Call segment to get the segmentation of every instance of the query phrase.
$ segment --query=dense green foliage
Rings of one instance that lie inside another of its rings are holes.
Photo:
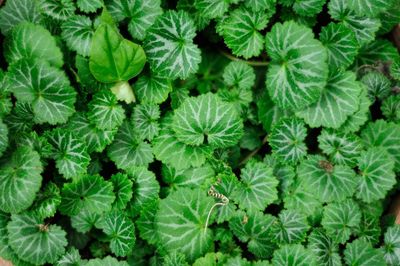
[[[400,54],[388,36],[392,28],[400,22],[400,2],[396,0],[0,0],[0,37],[2,48],[0,71],[0,257],[12,261],[15,266],[46,265],[125,266],[129,265],[262,266],[361,266],[400,265],[400,225],[395,225],[389,207],[400,187]]]

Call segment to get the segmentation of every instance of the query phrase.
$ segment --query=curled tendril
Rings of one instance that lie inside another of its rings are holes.
[[[208,192],[208,195],[214,198],[222,200],[220,201],[222,202],[218,202],[213,205],[208,213],[206,222],[205,226],[204,235],[205,235],[207,230],[210,217],[212,212],[215,207],[220,206],[225,206],[229,203],[229,199],[224,195],[220,193],[218,193],[213,185],[212,184]]]

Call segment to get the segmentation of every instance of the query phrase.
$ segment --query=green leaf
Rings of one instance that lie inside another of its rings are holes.
[[[391,82],[386,76],[379,72],[375,71],[371,71],[365,75],[361,78],[361,82],[365,84],[368,90],[368,95],[371,101],[375,101],[375,98],[382,99],[383,99],[390,95],[391,91]]]
[[[222,34],[225,43],[232,51],[234,55],[241,56],[247,59],[251,57],[260,55],[261,51],[263,50],[264,40],[260,31],[266,27],[270,17],[272,14],[261,11],[255,12],[243,7],[237,9],[230,13],[229,17],[222,24],[223,29]]]
[[[383,120],[377,120],[374,122],[370,122],[363,130],[361,135],[365,146],[368,147],[383,147],[395,161],[395,172],[400,171],[400,134],[397,132],[400,132],[400,125],[391,122],[387,122]]]
[[[221,101],[216,95],[209,93],[194,97],[186,99],[179,108],[175,110],[174,121],[172,126],[179,140],[189,145],[196,145],[208,144],[213,147],[220,148],[232,146],[237,144],[243,133],[243,124],[241,119],[232,105]]]
[[[314,253],[317,260],[318,265],[325,266],[342,266],[341,258],[339,254],[338,246],[333,240],[333,239],[328,236],[324,230],[320,228],[316,228],[311,233],[308,238],[308,247],[310,251]]]
[[[144,167],[138,167],[132,168],[128,171],[129,176],[133,179],[133,200],[130,201],[131,209],[131,214],[135,215],[140,213],[142,209],[143,205],[156,199],[159,197],[160,186],[158,182],[154,173],[148,170]]]
[[[363,201],[369,203],[384,198],[389,190],[396,184],[395,174],[393,170],[394,166],[394,161],[383,147],[370,147],[367,151],[361,152],[358,162],[358,168],[360,172],[360,180],[359,182],[356,196]]]
[[[229,220],[229,226],[233,233],[238,237],[241,242],[247,243],[248,248],[250,252],[254,254],[258,258],[268,258],[272,255],[273,251],[276,247],[272,239],[273,235],[271,231],[271,227],[275,221],[277,219],[271,215],[267,214],[263,214],[259,212],[250,211],[247,213],[240,211],[235,214],[233,218]],[[244,223],[244,219],[247,221]]]
[[[376,32],[380,29],[381,23],[379,19],[366,17],[364,16],[359,16],[350,10],[348,6],[348,1],[344,0],[331,0],[328,5],[329,13],[334,20],[340,21],[346,26],[354,32],[360,47],[374,40]]]
[[[74,111],[74,104],[76,100],[76,93],[73,87],[71,87],[68,79],[64,72],[56,68],[51,66],[46,61],[38,61],[34,62],[26,60],[21,60],[10,67],[10,88],[17,100],[22,102],[31,103],[36,122],[41,123],[47,123],[52,124],[65,123]]]
[[[243,89],[249,89],[254,85],[256,76],[255,77],[254,69],[249,65],[241,61],[231,61],[225,68],[223,74],[223,78],[225,83],[229,86],[234,86]]]
[[[0,29],[4,36],[9,34],[14,27],[23,22],[30,22],[34,24],[40,24],[42,21],[42,17],[36,1],[26,0],[11,0],[7,1],[4,7],[0,9]]]
[[[293,117],[294,118],[286,118],[282,119],[274,125],[268,138],[268,142],[272,149],[272,153],[278,158],[281,163],[288,164],[295,164],[300,161],[306,156],[307,152],[307,148],[304,142],[307,135],[307,130],[303,121],[297,118]]]
[[[57,209],[61,202],[60,189],[53,182],[49,182],[44,188],[43,190],[39,192],[31,209],[33,209],[35,214],[39,216],[39,217],[43,219],[51,217],[54,217],[57,211]]]
[[[329,158],[334,164],[338,164],[347,165],[351,167],[355,166],[360,153],[363,149],[363,146],[361,140],[357,135],[350,133],[343,133],[343,132],[324,129],[318,137],[318,146],[322,151],[324,153],[329,156]]]
[[[218,184],[214,186],[217,192],[223,195],[229,199],[232,199],[235,189],[239,186],[239,182],[235,174],[220,174],[217,176]],[[229,222],[234,215],[237,208],[235,204],[228,204],[223,206],[219,206],[217,210],[216,211],[216,222],[219,223],[224,223],[222,222],[227,221]]]
[[[4,54],[8,63],[11,64],[21,59],[43,60],[48,62],[55,67],[61,67],[63,64],[63,56],[59,47],[57,46],[55,38],[46,29],[39,25],[35,25],[31,23],[25,22],[13,28],[11,34],[6,43]]]
[[[144,47],[152,71],[159,75],[172,79],[180,78],[185,79],[191,74],[197,72],[199,64],[201,60],[200,49],[193,43],[193,39],[196,35],[194,23],[189,16],[189,14],[183,11],[168,11],[161,15],[154,24],[147,32],[146,38],[144,41]]]
[[[390,265],[398,265],[400,262],[400,225],[394,225],[390,227],[389,227],[385,233],[384,238],[384,244],[383,248],[384,252],[384,258],[387,264]]]
[[[272,99],[280,108],[298,110],[303,108],[317,101],[321,93],[322,89],[326,84],[328,75],[327,54],[326,50],[319,41],[315,39],[311,30],[305,26],[300,25],[292,21],[282,23],[277,23],[273,26],[271,31],[266,35],[266,46],[267,52],[271,58],[271,61],[267,75],[266,84],[269,93]]]
[[[322,28],[320,35],[320,40],[327,50],[328,58],[328,64],[330,69],[334,71],[335,68],[340,68],[345,69],[349,67],[353,62],[357,54],[358,50],[358,42],[354,33],[354,32],[342,23],[334,24],[336,23],[331,23],[327,26]]]
[[[280,212],[278,222],[274,224],[273,231],[276,242],[280,244],[293,244],[301,242],[305,239],[309,226],[307,220],[307,216],[295,210],[284,210]]]
[[[352,242],[347,244],[344,253],[344,258],[345,262],[349,265],[360,266],[368,266],[372,265],[377,266],[382,266],[386,265],[384,258],[384,254],[383,254],[382,250],[376,249],[373,248],[370,243],[369,243],[361,239],[357,239]]]
[[[80,265],[85,262],[82,260],[78,250],[75,248],[70,248],[64,255],[60,257],[55,265],[58,266],[71,266]]]
[[[19,258],[27,262],[38,265],[56,262],[59,256],[65,252],[65,247],[67,244],[66,233],[60,226],[44,224],[42,220],[32,214],[26,213],[24,214],[15,214],[11,216],[11,220],[8,224],[7,227],[9,235],[9,243],[13,250],[17,253]]]
[[[275,251],[273,257],[272,262],[274,266],[317,266],[316,261],[314,256],[309,250],[305,249],[302,245],[298,244],[294,244],[290,245],[284,245],[279,249]]]
[[[79,54],[83,56],[88,56],[90,51],[90,46],[92,37],[94,33],[94,29],[93,24],[90,18],[85,16],[80,15],[76,15],[69,18],[69,19],[62,23],[61,27],[62,31],[61,35],[63,39],[66,43],[69,49],[75,51]]]
[[[346,199],[346,200],[339,202],[330,203],[324,207],[323,217],[321,223],[323,227],[326,231],[329,236],[334,239],[334,241],[342,244],[349,240],[350,237],[356,228],[359,224],[361,220],[361,212],[359,207],[356,202],[350,199]]]
[[[118,21],[121,21],[125,19],[129,19],[128,26],[128,30],[131,35],[134,39],[142,40],[145,38],[147,31],[154,23],[158,17],[162,14],[162,10],[160,6],[161,2],[160,0],[112,0],[106,2],[106,6],[111,15]]]
[[[208,164],[204,164],[203,166],[190,168],[184,170],[180,169],[178,170],[170,166],[163,165],[162,169],[163,181],[171,187],[171,189],[177,189],[180,187],[187,187],[194,188],[200,186],[204,184],[209,180],[215,177],[215,172],[213,168]]]
[[[383,12],[380,13],[379,17],[382,24],[381,26],[380,33],[384,34],[389,32],[393,29],[396,24],[397,26],[399,19],[400,21],[400,2],[396,1],[390,1],[392,2],[391,7]]]
[[[113,174],[111,177],[111,182],[113,183],[114,193],[116,197],[116,198],[113,204],[113,208],[120,210],[126,209],[125,208],[132,198],[132,194],[133,194],[132,188],[133,184],[126,174],[118,173],[117,174]]]
[[[95,124],[99,129],[106,130],[112,130],[120,126],[125,118],[125,112],[122,106],[118,104],[117,97],[109,90],[106,89],[98,91],[93,97],[92,100],[89,104],[89,111],[88,116],[89,120]]]
[[[28,147],[20,147],[15,150],[7,161],[1,163],[0,170],[0,210],[5,212],[18,213],[28,208],[33,202],[41,186],[42,178],[41,174],[43,169],[39,154]]]
[[[319,155],[309,155],[308,159],[303,161],[299,166],[297,172],[300,181],[308,188],[312,189],[321,202],[327,202],[344,200],[346,198],[352,196],[355,191],[357,183],[356,180],[356,176],[354,172],[350,167],[342,165],[334,165],[323,157]]]
[[[244,2],[245,6],[253,10],[254,11],[261,11],[268,10],[266,11],[272,10],[274,9],[277,1],[275,0],[249,0]]]
[[[394,122],[400,122],[400,94],[396,94],[398,95],[392,95],[382,101],[381,110],[383,114],[387,119],[388,120]]]
[[[172,87],[171,82],[167,79],[162,77],[158,77],[156,74],[152,73],[151,75],[140,75],[137,81],[133,86],[135,94],[141,103],[149,103],[158,104],[164,102],[168,98],[168,94],[172,91]]]
[[[96,125],[92,124],[87,118],[85,113],[76,112],[69,120],[66,128],[73,132],[78,137],[85,141],[86,145],[87,152],[91,153],[95,151],[98,152],[102,152],[105,148],[108,145],[112,142],[117,131],[117,129],[109,130],[101,130],[96,127]]]
[[[194,4],[196,8],[200,12],[201,16],[211,19],[218,18],[223,16],[225,12],[227,12],[231,2],[234,2],[231,0],[194,0]]]
[[[163,266],[173,266],[177,265],[182,266],[189,266],[189,265],[186,260],[186,256],[183,254],[177,252],[173,252],[163,257]]]
[[[214,202],[211,198],[206,197],[206,192],[200,189],[181,188],[171,194],[160,202],[159,209],[156,216],[156,223],[157,233],[159,240],[159,244],[169,252],[177,250],[186,256],[191,262],[205,253],[210,248],[212,241],[212,231],[209,227],[206,231],[205,225],[208,213]]]
[[[102,219],[99,226],[102,230],[110,239],[110,248],[113,253],[117,256],[127,256],[129,252],[131,252],[133,247],[135,243],[135,230],[133,222],[124,214],[116,211],[112,211],[111,213],[105,215]]]
[[[127,262],[123,261],[119,261],[116,259],[110,256],[108,256],[102,259],[92,259],[88,261],[85,265],[86,266],[129,266],[129,264]]]
[[[56,166],[59,171],[64,177],[68,179],[72,178],[77,179],[82,175],[85,174],[90,161],[90,158],[87,152],[86,144],[82,140],[77,137],[70,131],[57,128],[47,134],[48,142],[53,146],[54,150],[53,157],[56,162]]]
[[[74,13],[76,9],[74,2],[71,0],[38,0],[38,2],[42,11],[47,15],[54,19],[64,21],[70,18]]]
[[[42,158],[48,158],[52,156],[53,150],[52,146],[49,144],[45,136],[43,135],[38,135],[38,133],[34,131],[32,131],[28,133],[20,133],[22,134],[17,137],[19,137],[16,141],[17,146],[25,146],[29,147],[33,150],[37,151]]]
[[[4,120],[9,130],[9,137],[11,138],[12,134],[18,133],[27,132],[31,130],[33,126],[34,122],[34,117],[32,108],[30,104],[17,102],[14,107],[12,111]]]
[[[9,137],[8,138],[9,131],[7,126],[0,118],[0,156],[3,155],[4,151],[7,149],[8,145]]]
[[[347,71],[335,71],[334,73],[329,75],[328,83],[322,92],[317,102],[314,103],[297,113],[298,116],[304,119],[307,124],[311,127],[318,127],[322,126],[332,128],[339,128],[346,120],[350,115],[357,111],[360,96],[362,88],[356,80],[356,76],[353,72]]]
[[[146,165],[152,162],[153,160],[152,148],[149,143],[143,141],[139,139],[135,131],[133,126],[126,120],[121,126],[116,134],[113,142],[108,148],[107,153],[110,158],[116,165],[119,169],[128,170],[135,167],[135,166]]]
[[[90,212],[97,213],[105,212],[111,209],[111,206],[115,199],[115,196],[113,192],[113,186],[111,182],[104,180],[100,175],[83,175],[81,178],[70,183],[66,183],[61,192],[62,200],[60,207],[61,212],[68,215],[76,215],[82,210],[86,210]]]
[[[357,15],[371,17],[376,17],[380,13],[390,8],[393,2],[392,0],[350,0],[349,2],[348,0],[348,5],[349,9],[353,10]]]
[[[82,233],[86,233],[90,231],[101,218],[101,214],[89,211],[90,210],[85,209],[81,209],[76,215],[71,216],[71,226],[78,232]]]
[[[116,27],[110,24],[102,23],[96,30],[92,38],[90,49],[89,67],[92,74],[98,81],[106,83],[112,83],[122,81],[126,81],[138,75],[142,70],[146,61],[146,56],[141,46],[123,38]]]
[[[82,12],[87,13],[91,13],[95,12],[104,5],[103,0],[77,0],[77,6]]]
[[[376,39],[376,40],[366,45],[362,46],[357,57],[356,66],[360,66],[366,64],[375,64],[381,62],[386,62],[388,63],[400,60],[400,57],[397,48],[393,44],[393,43],[387,40],[380,39]]]
[[[270,132],[271,129],[274,125],[276,123],[283,117],[288,116],[293,114],[287,109],[282,109],[275,105],[267,92],[264,92],[261,98],[256,102],[258,109],[258,118],[260,121],[265,131]]]
[[[145,205],[144,205],[140,213],[140,217],[136,220],[136,225],[139,231],[140,237],[145,240],[150,244],[156,244],[158,239],[156,230],[155,225],[155,217],[158,210],[158,207],[159,201],[157,200],[146,203]]]
[[[186,169],[190,167],[198,167],[204,164],[206,160],[206,158],[210,155],[212,150],[208,147],[204,145],[200,146],[191,146],[179,141],[172,129],[173,121],[172,116],[168,116],[162,121],[160,133],[152,142],[153,146],[153,151],[156,158],[164,163],[172,166],[177,169]],[[172,153],[175,156],[171,156]]]
[[[250,161],[241,171],[241,180],[240,184],[236,189],[232,196],[241,208],[251,210],[264,210],[267,206],[273,202],[278,199],[277,192],[277,187],[279,183],[273,174],[273,169],[269,167],[263,163],[259,162]]]
[[[135,106],[133,113],[131,117],[131,121],[135,128],[136,133],[138,134],[140,139],[146,139],[150,141],[158,135],[160,129],[158,121],[160,117],[160,109],[158,105],[152,104],[141,104]]]
[[[293,5],[293,10],[298,14],[302,16],[304,16],[311,17],[316,15],[321,12],[323,7],[326,2],[326,0],[296,0],[294,4]]]

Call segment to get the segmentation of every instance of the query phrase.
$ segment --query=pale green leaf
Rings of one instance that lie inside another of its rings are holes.
[[[179,108],[175,110],[174,121],[172,126],[178,139],[183,142],[189,145],[200,146],[198,145],[207,144],[219,148],[232,146],[237,144],[243,133],[243,124],[241,118],[231,104],[226,103],[222,101],[215,95],[208,93],[196,97],[187,98]]]
[[[350,199],[347,199],[341,202],[330,203],[324,207],[323,217],[321,223],[323,227],[327,233],[334,241],[342,244],[349,240],[350,237],[355,230],[359,224],[361,220],[361,212],[359,207],[356,202]]]
[[[386,264],[384,259],[384,255],[382,250],[376,249],[372,247],[369,243],[361,239],[357,239],[352,242],[347,244],[344,253],[344,259],[347,265],[358,266],[372,266],[370,265],[379,266],[385,266]]]
[[[79,54],[83,56],[88,56],[90,51],[90,46],[92,37],[94,33],[94,29],[93,24],[89,17],[84,16],[80,15],[76,15],[63,22],[61,26],[62,31],[61,35],[63,39],[66,43],[69,49],[75,51]]]
[[[311,127],[318,127],[322,126],[332,128],[339,128],[346,120],[350,115],[357,111],[360,96],[362,88],[356,80],[356,75],[352,72],[334,71],[336,72],[330,74],[326,87],[323,89],[319,98],[315,103],[297,113],[299,117],[304,118],[305,122]]]
[[[42,180],[41,174],[43,169],[39,154],[28,147],[18,147],[12,154],[9,159],[1,164],[0,169],[0,207],[1,211],[15,213],[21,212],[31,206],[41,186]]]
[[[355,191],[357,185],[355,172],[350,167],[342,165],[334,165],[323,157],[319,155],[311,155],[299,165],[297,173],[300,180],[307,187],[313,190],[321,202],[327,202],[344,200],[347,197],[352,196]]]
[[[7,227],[9,235],[9,243],[13,250],[17,253],[19,258],[27,262],[37,265],[56,262],[59,256],[65,252],[65,247],[67,244],[66,233],[60,226],[44,224],[42,220],[32,214],[26,213],[24,214],[16,214],[11,216],[11,220],[8,224]]]
[[[65,178],[69,179],[71,178],[78,179],[80,175],[85,174],[90,161],[90,158],[87,152],[86,144],[82,140],[77,137],[70,131],[57,128],[47,134],[48,142],[53,146],[54,150],[52,158],[56,160],[56,166],[58,170]]]
[[[273,169],[267,166],[266,164],[259,162],[249,161],[246,165],[241,171],[241,180],[240,184],[236,189],[232,196],[241,208],[250,210],[264,210],[267,206],[273,202],[278,199],[277,192],[277,187],[279,183],[275,176],[273,174]]]
[[[200,189],[192,190],[188,188],[182,188],[170,194],[167,198],[161,200],[156,217],[156,223],[157,233],[159,240],[159,244],[168,251],[178,250],[185,255],[191,262],[205,253],[211,246],[213,233],[209,227],[205,233],[205,224],[208,212],[214,203],[212,199],[206,196],[206,192]]]
[[[328,75],[327,54],[326,50],[320,42],[315,39],[311,30],[305,26],[300,25],[293,21],[282,23],[276,23],[271,30],[266,36],[266,46],[267,52],[271,58],[271,61],[267,75],[266,83],[267,89],[273,101],[281,108],[297,110],[301,109],[317,101],[323,88],[326,84]]]
[[[201,60],[200,49],[193,43],[193,39],[196,35],[194,23],[189,16],[189,14],[183,11],[168,11],[161,15],[154,24],[147,32],[146,38],[144,42],[144,48],[152,71],[162,76],[172,79],[180,78],[183,79],[187,78],[190,74],[194,73],[198,70],[198,66]]]
[[[383,147],[370,147],[367,151],[361,152],[358,162],[358,166],[360,179],[357,190],[356,196],[363,201],[369,203],[384,198],[389,190],[396,184],[396,179],[394,171],[394,161]]]
[[[119,261],[116,259],[110,256],[108,256],[102,259],[96,258],[98,259],[92,259],[88,261],[85,265],[86,266],[129,266],[129,264],[125,261]]]
[[[80,179],[76,180],[71,183],[66,183],[61,192],[62,200],[60,207],[61,212],[68,215],[77,215],[81,210],[85,210],[95,213],[101,213],[110,210],[115,198],[113,191],[113,184],[109,181],[105,181],[100,175],[83,175]]]

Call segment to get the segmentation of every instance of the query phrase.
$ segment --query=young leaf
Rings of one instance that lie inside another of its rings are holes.
[[[355,35],[352,30],[348,28],[342,23],[334,24],[336,23],[331,23],[327,26],[322,28],[320,35],[320,40],[327,50],[328,58],[328,62],[329,68],[333,71],[338,68],[346,69],[348,67],[352,64],[358,51],[358,43]]]
[[[89,120],[95,124],[99,129],[106,130],[112,130],[120,126],[125,118],[125,113],[123,107],[119,105],[116,97],[109,89],[105,89],[100,91],[94,95],[92,100],[89,104],[89,111],[88,116]]]
[[[266,85],[269,93],[273,101],[281,108],[289,108],[295,110],[301,109],[317,101],[326,82],[328,74],[327,55],[326,50],[319,41],[315,40],[311,29],[298,24],[293,21],[282,23],[276,23],[271,30],[266,36],[266,46],[267,52],[271,58],[271,63],[267,74]]]
[[[67,130],[62,130],[61,128],[57,128],[47,134],[48,141],[54,147],[53,157],[56,161],[56,166],[61,174],[68,179],[72,178],[77,179],[83,174],[85,174],[90,161],[90,158],[87,152],[86,146],[84,142],[78,138],[71,132]]]
[[[240,61],[231,61],[225,68],[223,74],[223,78],[226,85],[230,86],[234,86],[238,88],[245,89],[249,89],[254,85],[256,76],[255,75],[254,70],[252,67],[245,63]]]
[[[366,266],[372,265],[377,266],[382,266],[386,265],[384,257],[383,251],[378,249],[374,249],[371,244],[361,239],[357,239],[352,242],[347,244],[344,253],[344,258],[345,262],[349,265]]]
[[[4,36],[8,35],[15,26],[21,23],[26,22],[30,22],[39,25],[42,21],[42,17],[36,1],[26,0],[11,0],[7,1],[3,8],[0,9],[0,29]]]
[[[151,75],[141,75],[133,87],[135,92],[135,94],[141,103],[149,103],[158,104],[163,102],[167,99],[168,95],[172,90],[171,82],[167,79],[162,77],[158,77],[156,74],[152,73]]]
[[[297,172],[300,181],[308,188],[312,189],[318,197],[321,202],[327,202],[344,200],[346,198],[352,196],[356,188],[357,183],[356,180],[356,176],[354,172],[350,167],[342,165],[334,165],[323,157],[319,155],[310,155],[307,160],[304,160],[299,166]]]
[[[247,59],[251,57],[260,55],[263,48],[264,40],[260,31],[266,27],[272,13],[262,12],[264,11],[255,12],[243,7],[237,9],[230,13],[229,17],[223,22],[222,26],[223,28],[222,35],[226,44],[236,56],[242,56]]]
[[[82,12],[87,13],[91,13],[95,12],[104,5],[103,0],[77,0],[77,6]]]
[[[322,152],[329,156],[330,160],[335,164],[347,165],[351,167],[355,166],[360,153],[363,149],[363,146],[361,140],[357,135],[350,133],[343,133],[339,131],[336,131],[324,129],[318,137],[319,148],[323,151]]]
[[[116,198],[113,204],[113,208],[116,209],[121,210],[125,209],[128,203],[132,198],[132,194],[133,194],[132,188],[133,184],[126,174],[118,173],[111,176],[111,182],[113,183],[114,193],[116,197]]]
[[[241,208],[251,210],[264,210],[267,206],[273,202],[278,198],[277,193],[277,187],[279,183],[273,174],[273,169],[269,167],[263,163],[259,162],[250,161],[241,171],[241,181],[239,186],[235,190],[232,196]]]
[[[158,0],[110,0],[106,2],[106,6],[110,13],[117,21],[121,21],[125,19],[129,19],[128,26],[128,30],[131,35],[134,39],[142,40],[144,39],[149,28],[153,25],[157,18],[161,15],[163,11],[160,6],[162,1]]]
[[[180,78],[185,79],[191,74],[196,72],[198,70],[198,66],[201,60],[200,49],[193,43],[193,39],[196,34],[195,31],[195,26],[188,13],[181,11],[168,11],[161,15],[158,19],[148,31],[144,43],[144,47],[152,71],[162,76],[172,79]]]
[[[370,122],[364,129],[361,134],[365,147],[382,147],[386,149],[389,154],[394,159],[395,163],[395,172],[400,171],[400,125],[391,122],[387,122],[383,120],[377,120],[374,122]]]
[[[73,15],[76,9],[75,5],[73,1],[74,0],[39,0],[38,2],[40,5],[41,10],[47,15],[57,20],[65,21],[66,20]]]
[[[21,60],[10,67],[10,88],[18,101],[31,104],[35,118],[38,123],[47,123],[52,124],[65,123],[74,111],[74,104],[76,100],[76,91],[71,87],[68,79],[64,72],[50,65],[44,61],[35,61]]]
[[[61,35],[67,44],[68,48],[72,50],[83,56],[88,56],[90,51],[90,46],[92,37],[94,32],[93,24],[89,17],[78,15],[70,17],[67,21],[62,23],[61,27],[62,31]]]
[[[324,207],[324,211],[323,216],[321,223],[323,227],[326,231],[328,235],[336,242],[344,244],[350,237],[354,230],[359,224],[361,220],[361,212],[359,207],[356,202],[350,199],[347,199],[341,202],[330,203]]]
[[[298,244],[294,244],[290,245],[284,245],[279,249],[275,251],[273,257],[272,262],[274,266],[317,266],[316,261],[314,256],[309,250],[305,249],[302,245]]]
[[[329,237],[324,230],[320,228],[315,228],[308,238],[308,248],[314,253],[317,260],[318,265],[329,266],[340,266],[342,265],[337,243],[334,242],[332,238]]]
[[[208,144],[213,147],[218,148],[228,147],[237,144],[243,133],[243,124],[241,119],[232,105],[221,101],[218,96],[208,93],[195,97],[187,98],[179,108],[175,110],[174,121],[172,126],[178,139],[188,145],[198,146],[204,144]]]
[[[250,252],[254,254],[259,258],[269,258],[276,247],[272,239],[273,235],[271,231],[271,227],[276,220],[273,216],[269,214],[265,215],[259,212],[250,211],[246,213],[241,211],[238,211],[233,218],[229,220],[229,226],[232,231],[238,237],[241,242],[248,242],[247,245]],[[244,219],[247,221],[244,223]]]
[[[208,213],[214,202],[210,197],[207,197],[205,191],[198,189],[181,188],[176,191],[171,193],[167,198],[161,200],[156,217],[156,223],[157,233],[159,240],[159,245],[163,247],[167,252],[178,250],[187,257],[191,262],[205,253],[210,248],[212,237],[212,231],[209,227],[206,231],[205,225]]]
[[[138,135],[140,139],[146,139],[150,141],[159,134],[159,125],[158,120],[160,117],[160,109],[158,105],[150,104],[142,104],[134,107],[134,111],[131,117],[131,123],[135,126],[135,130]]]
[[[277,223],[275,223],[273,228],[274,238],[278,244],[292,244],[301,242],[305,239],[307,231],[308,231],[309,227],[306,216],[294,210],[282,210],[279,215],[279,219]]]
[[[86,210],[95,213],[102,213],[111,209],[111,206],[115,199],[112,183],[104,180],[100,175],[83,175],[81,178],[70,183],[65,184],[62,190],[61,197],[62,195],[62,201],[60,207],[61,212],[68,215],[76,215],[82,210]]]
[[[90,49],[90,55],[89,68],[94,77],[99,81],[105,83],[111,83],[123,81],[127,81],[132,78],[138,75],[142,70],[146,61],[146,56],[141,46],[123,38],[115,26],[103,22],[96,30],[92,38]]]
[[[15,27],[12,31],[11,36],[7,40],[4,54],[8,63],[11,64],[21,59],[43,60],[48,62],[55,67],[61,67],[63,64],[63,57],[60,48],[57,46],[55,38],[46,29],[41,26],[26,22],[24,22]]]
[[[274,125],[268,138],[268,142],[272,149],[273,154],[284,164],[295,164],[303,159],[303,158],[307,153],[307,148],[304,142],[307,134],[307,130],[303,121],[299,119],[294,117],[295,118],[286,118],[282,119]]]
[[[114,210],[101,219],[99,227],[110,239],[110,248],[113,253],[117,256],[127,256],[129,252],[131,252],[133,247],[135,243],[135,230],[133,222],[123,213],[115,211]]]
[[[398,225],[394,225],[390,227],[389,227],[385,233],[384,238],[384,244],[383,248],[384,252],[384,256],[385,260],[388,265],[396,265],[400,264],[400,226]]]
[[[322,126],[332,128],[338,128],[346,121],[347,117],[357,111],[360,96],[362,88],[356,80],[356,76],[353,72],[347,71],[335,71],[329,75],[327,86],[322,91],[318,101],[296,114],[300,117],[304,118],[305,122],[311,127],[317,127]]]
[[[365,84],[368,90],[368,95],[371,101],[375,101],[375,98],[382,99],[383,99],[390,95],[391,91],[391,82],[386,76],[379,72],[373,71],[371,71],[362,77],[360,81]]]
[[[360,171],[360,180],[359,182],[356,196],[363,201],[369,203],[384,198],[389,190],[395,185],[396,181],[394,170],[394,162],[386,150],[382,147],[370,147],[367,151],[361,152],[358,162],[358,168]]]
[[[140,140],[134,130],[134,127],[126,120],[119,129],[112,144],[108,147],[107,153],[111,160],[115,163],[118,168],[126,170],[130,169],[136,166],[143,165],[147,165],[153,161],[152,147],[148,143]]]
[[[1,163],[0,170],[0,210],[5,212],[18,213],[28,208],[33,202],[41,186],[42,178],[41,173],[43,169],[39,154],[28,147],[18,147],[12,154],[9,160]]]
[[[23,214],[15,214],[11,216],[11,220],[8,224],[7,227],[9,235],[9,243],[13,250],[17,253],[19,258],[27,262],[37,265],[56,262],[59,256],[65,252],[65,247],[67,244],[66,233],[60,226],[45,224],[42,220],[30,213],[25,213]]]

